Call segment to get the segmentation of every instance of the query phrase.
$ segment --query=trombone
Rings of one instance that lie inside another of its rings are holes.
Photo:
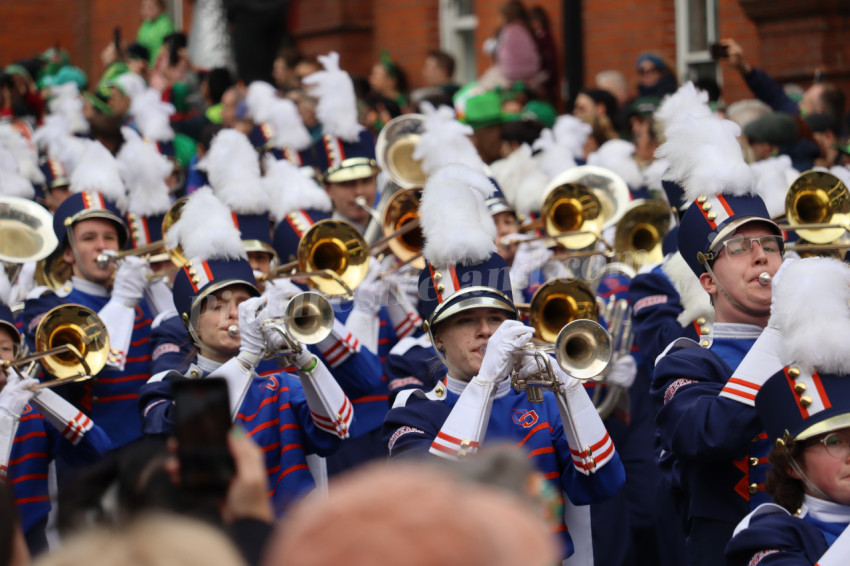
[[[794,180],[787,191],[785,202],[787,225],[779,225],[782,230],[796,231],[800,238],[812,244],[790,244],[786,249],[800,252],[813,251],[844,250],[850,246],[834,243],[850,229],[850,192],[844,183],[837,177],[829,172],[811,170],[803,173]]]
[[[93,377],[105,367],[110,347],[107,329],[95,312],[83,306],[75,304],[67,304],[55,307],[46,313],[36,328],[35,337],[36,353],[5,362],[0,366],[5,372],[12,368],[18,373],[21,367],[40,361],[45,370],[56,378],[33,387],[33,389],[58,386],[69,382],[81,381]]]

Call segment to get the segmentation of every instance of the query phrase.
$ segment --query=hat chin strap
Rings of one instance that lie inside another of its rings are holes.
[[[722,294],[725,296],[729,303],[740,311],[750,316],[757,317],[766,317],[770,315],[770,310],[756,310],[745,306],[735,299],[722,285],[714,273],[708,261],[703,264],[708,273],[712,278]]]
[[[75,262],[75,264],[83,278],[91,282],[95,282],[94,278],[91,274],[85,267],[80,255],[76,248],[75,241],[73,234],[73,225],[66,232],[69,243]]]
[[[811,481],[794,458],[790,456],[790,452],[786,446],[786,451],[788,454],[789,465],[799,477],[811,494],[826,501],[835,502],[833,499],[826,494]]]

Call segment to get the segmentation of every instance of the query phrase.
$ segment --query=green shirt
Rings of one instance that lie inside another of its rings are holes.
[[[156,19],[145,21],[140,26],[136,42],[145,47],[149,50],[150,58],[150,64],[153,65],[156,59],[165,37],[175,31],[172,23],[167,13],[162,13]]]

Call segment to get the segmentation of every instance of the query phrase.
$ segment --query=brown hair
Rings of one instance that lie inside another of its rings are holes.
[[[803,482],[799,479],[792,476],[790,472],[790,458],[802,464],[803,454],[806,444],[801,442],[788,441],[786,445],[777,445],[768,453],[768,461],[772,467],[767,473],[765,490],[774,497],[774,502],[781,506],[793,514],[799,510],[802,504],[804,493]]]

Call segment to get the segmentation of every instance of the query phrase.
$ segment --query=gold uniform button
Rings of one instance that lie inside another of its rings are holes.
[[[749,465],[750,467],[754,467],[758,466],[759,462],[759,459],[754,457],[750,457],[752,458],[749,458]]]
[[[706,324],[706,319],[703,317],[699,317],[696,321],[697,325],[702,326]]]
[[[748,492],[753,495],[758,493],[759,489],[758,485],[754,483],[750,484],[748,488]]]
[[[703,340],[700,342],[700,346],[704,348],[708,348],[710,344],[708,340]]]
[[[707,198],[705,195],[700,195],[699,197],[698,195],[697,201],[698,203],[702,204],[706,202]]]
[[[707,218],[710,222],[711,221],[715,220],[717,215],[716,214],[714,211],[712,211],[707,214]]]
[[[435,389],[435,393],[438,397],[442,397],[445,393],[445,389],[442,385],[438,385]]]
[[[700,334],[704,336],[709,334],[711,329],[707,326],[702,326],[700,329]]]
[[[445,286],[442,284],[438,284],[436,288],[437,293],[438,293],[442,294],[444,291],[445,290]]]
[[[99,397],[95,396],[94,395],[91,399],[92,404],[95,404],[99,402]]]
[[[811,397],[806,395],[805,395],[800,398],[800,403],[802,407],[807,408],[812,405],[813,401]]]
[[[800,369],[797,367],[790,367],[788,370],[788,376],[793,379],[797,379],[800,375]]]
[[[704,202],[702,206],[702,210],[707,212],[708,211],[711,209],[711,203],[709,202]]]
[[[802,395],[807,390],[807,386],[804,382],[799,382],[794,385],[794,389],[795,391],[798,395]]]
[[[438,282],[438,283],[440,282],[442,278],[442,274],[439,272],[435,272],[434,275],[434,281]]]

